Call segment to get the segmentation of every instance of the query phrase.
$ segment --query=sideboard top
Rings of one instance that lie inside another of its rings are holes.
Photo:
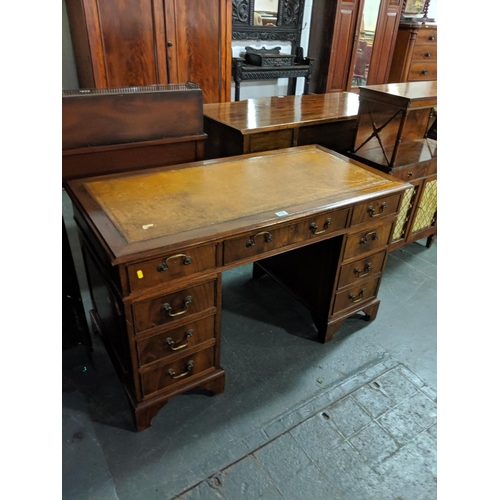
[[[336,93],[264,97],[232,102],[206,104],[202,107],[204,116],[238,130],[243,134],[289,128],[300,125],[310,125],[352,119],[357,117],[359,102],[359,94],[344,92]]]
[[[437,81],[420,81],[416,82],[392,83],[387,84],[364,86],[360,86],[360,99],[367,98],[374,100],[379,100],[385,102],[403,105],[409,107],[414,107],[435,106],[437,103]]]

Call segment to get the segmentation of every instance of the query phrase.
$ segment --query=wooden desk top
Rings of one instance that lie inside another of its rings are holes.
[[[131,261],[140,254],[153,255],[162,251],[186,247],[228,237],[266,225],[292,220],[325,210],[348,206],[375,196],[401,191],[407,185],[398,180],[317,145],[311,145],[262,153],[258,156],[250,155],[157,168],[68,181],[66,185],[69,196],[108,252],[113,264]]]
[[[359,102],[358,94],[343,92],[339,93],[318,94],[295,96],[278,96],[250,99],[243,101],[209,104],[203,105],[203,112],[204,116],[222,123],[239,131],[244,134],[290,128],[300,125],[311,125],[353,119],[357,117]]]

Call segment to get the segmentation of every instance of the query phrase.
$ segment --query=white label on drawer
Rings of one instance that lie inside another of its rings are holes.
[[[279,211],[281,212],[276,212],[276,215],[279,216],[283,216],[288,215],[288,212],[284,211]]]

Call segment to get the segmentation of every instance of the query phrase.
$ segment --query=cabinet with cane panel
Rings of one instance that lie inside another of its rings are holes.
[[[393,250],[409,243],[425,238],[427,248],[431,245],[437,235],[437,141],[428,137],[428,132],[435,120],[435,113],[437,102],[437,81],[422,81],[368,86],[360,88],[360,103],[354,143],[349,153],[351,157],[409,183],[412,187],[405,192],[400,211],[393,233],[389,249]]]

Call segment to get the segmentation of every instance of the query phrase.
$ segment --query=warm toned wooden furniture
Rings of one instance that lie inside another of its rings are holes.
[[[434,109],[437,104],[437,82],[429,81],[360,87],[360,102],[355,140],[350,156],[393,176],[411,183],[412,188],[405,193],[402,207],[391,242],[391,250],[422,238],[427,238],[427,246],[431,245],[437,233],[437,141],[426,137],[433,120]]]
[[[411,23],[400,23],[388,81],[389,82],[395,82],[428,81],[437,80],[437,24],[426,22],[418,23],[415,22]]]
[[[115,89],[89,89],[62,91],[62,178],[72,178],[148,167],[170,165],[203,159],[206,135],[203,130],[202,92],[196,84],[178,85],[171,84],[142,87],[127,87]]]
[[[294,64],[289,66],[273,67],[266,67],[258,66],[246,63],[244,58],[233,58],[232,69],[232,76],[235,83],[235,101],[240,101],[240,90],[241,82],[246,81],[254,81],[285,78],[295,79],[299,77],[305,77],[304,90],[304,94],[309,94],[309,85],[314,65],[314,60],[305,57],[304,64]],[[294,95],[296,86],[294,83],[291,91],[289,86],[289,95]]]
[[[314,0],[312,11],[308,56],[315,59],[315,63],[309,91],[316,93],[347,91],[353,90],[360,85],[382,84],[387,82],[400,16],[402,0]],[[372,12],[379,12],[373,25],[368,21],[373,18]]]
[[[147,170],[71,180],[65,184],[74,206],[75,219],[80,232],[93,308],[91,315],[95,330],[101,334],[125,387],[139,431],[148,426],[152,418],[172,396],[196,387],[219,393],[224,388],[224,372],[220,365],[221,281],[223,271],[247,263],[259,261],[256,276],[266,269],[309,308],[322,341],[327,342],[347,317],[363,311],[368,319],[375,319],[380,302],[377,295],[387,255],[387,248],[398,212],[401,198],[408,184],[318,146],[305,146],[263,153]]]
[[[319,144],[339,152],[345,151],[352,146],[359,103],[357,93],[340,93],[256,98],[238,102],[207,104],[203,106],[204,120],[204,129],[208,136],[205,146],[205,154],[207,159],[264,151],[279,148],[312,144]]]
[[[101,88],[150,85],[155,84],[182,84],[192,80],[203,89],[204,102],[221,102],[230,100],[231,78],[231,0],[101,0],[66,0],[68,14],[80,88]]]

